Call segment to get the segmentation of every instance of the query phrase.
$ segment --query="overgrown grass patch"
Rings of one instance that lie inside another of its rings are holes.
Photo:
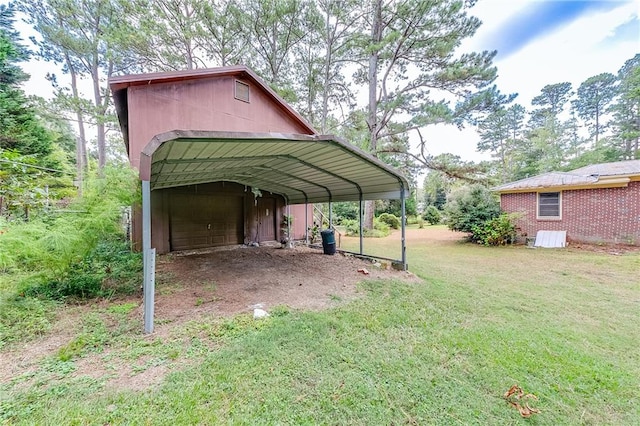
[[[55,310],[59,303],[53,301],[21,296],[22,295],[6,294],[0,293],[0,351],[7,345],[20,340],[28,340],[44,334],[50,329],[52,320],[55,318]]]

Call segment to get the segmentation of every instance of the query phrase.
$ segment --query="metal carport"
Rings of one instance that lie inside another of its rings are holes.
[[[145,332],[149,333],[153,331],[155,252],[151,247],[151,190],[221,181],[229,181],[279,194],[290,204],[299,204],[312,202],[360,201],[360,254],[363,254],[362,231],[362,202],[366,200],[389,199],[400,199],[402,207],[401,263],[406,270],[405,221],[405,199],[410,191],[408,181],[399,172],[368,154],[334,136],[269,133],[250,133],[234,132],[177,130],[156,135],[141,152],[139,172],[142,183],[143,209],[144,302],[145,320]]]

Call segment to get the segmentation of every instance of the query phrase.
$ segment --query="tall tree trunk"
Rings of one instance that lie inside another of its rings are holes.
[[[103,101],[101,91],[99,73],[98,64],[95,60],[92,67],[92,72],[94,96],[94,102],[96,109],[96,119],[98,158],[98,166],[99,170],[103,169],[106,163],[106,142],[104,118],[104,112],[102,109],[102,103]]]
[[[78,125],[78,136],[76,140],[76,164],[78,188],[78,194],[82,196],[83,179],[84,175],[88,168],[88,160],[86,146],[86,137],[84,119],[80,104],[76,104],[75,109],[76,117]],[[75,69],[67,53],[65,56],[65,60],[71,79],[71,88],[73,97],[76,102],[80,99],[78,91],[77,77]]]
[[[368,111],[368,124],[370,139],[370,150],[373,156],[377,156],[378,128],[379,123],[377,117],[378,101],[377,97],[378,91],[377,85],[379,60],[379,52],[373,49],[369,57],[368,80],[368,92],[369,96]],[[377,45],[380,43],[382,34],[382,0],[374,0],[373,9],[373,16],[371,30],[371,43]],[[369,200],[365,202],[364,221],[364,227],[368,229],[373,229],[373,222],[375,210],[375,201]]]
[[[327,56],[324,62],[324,84],[322,90],[322,105],[321,128],[321,133],[325,134],[327,125],[328,108],[330,89],[330,74],[332,58],[332,51],[333,47],[331,42],[332,40],[331,36],[329,8],[328,6],[325,19],[326,24],[325,27],[325,39],[327,46]]]
[[[500,152],[502,168],[502,178],[501,176],[502,183],[506,183],[507,181],[507,172],[506,151],[506,146],[505,148],[506,141],[502,140],[500,142],[501,149]]]

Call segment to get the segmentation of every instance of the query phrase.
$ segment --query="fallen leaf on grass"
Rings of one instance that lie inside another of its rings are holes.
[[[523,389],[516,385],[513,385],[508,391],[504,393],[503,398],[505,398],[509,404],[518,410],[520,414],[523,418],[529,418],[533,414],[539,414],[541,410],[530,407],[527,400],[531,399],[538,400],[538,398],[533,394],[529,393],[525,394]]]
[[[356,271],[363,273],[364,275],[368,275],[369,273],[369,271],[365,268],[361,268]]]
[[[506,399],[510,398],[512,395],[519,394],[517,397],[518,398],[524,394],[522,390],[519,386],[515,385],[514,385],[509,388],[509,390],[502,396]]]

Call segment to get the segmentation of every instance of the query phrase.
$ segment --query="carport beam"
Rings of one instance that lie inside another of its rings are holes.
[[[147,335],[153,332],[154,324],[154,306],[155,284],[155,249],[151,249],[151,212],[150,181],[146,180],[142,180],[142,214],[143,269],[144,269],[143,288],[144,322],[144,331]]]

